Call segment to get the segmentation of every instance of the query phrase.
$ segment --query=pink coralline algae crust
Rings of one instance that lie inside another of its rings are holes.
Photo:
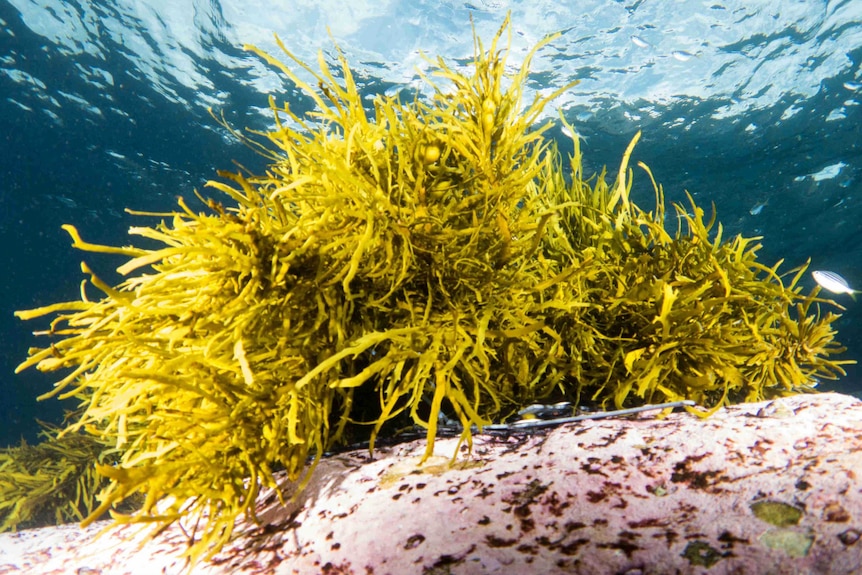
[[[376,450],[372,460],[364,451],[324,458],[305,491],[285,508],[268,495],[258,502],[262,526],[250,526],[212,561],[194,566],[192,573],[355,574],[637,574],[862,574],[862,401],[839,394],[819,394],[726,408],[705,420],[680,412],[659,420],[651,417],[587,421],[533,433],[514,432],[508,436],[475,435],[472,453],[463,452],[451,468],[449,462],[458,440],[438,440],[435,457],[419,467],[424,440]],[[92,532],[68,526],[0,535],[0,573],[182,573],[184,534],[173,528],[141,546],[128,527],[117,528],[93,541]]]

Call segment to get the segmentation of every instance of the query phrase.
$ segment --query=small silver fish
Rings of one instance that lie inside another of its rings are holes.
[[[825,289],[833,293],[840,294],[847,294],[854,296],[857,290],[852,289],[844,278],[838,274],[830,271],[822,271],[818,270],[810,272],[816,283]]]
[[[765,202],[759,202],[752,207],[749,211],[750,215],[751,215],[755,216],[760,214],[765,206],[767,205],[768,201],[763,201]]]
[[[671,56],[675,59],[681,62],[685,62],[689,60],[693,57],[693,54],[686,51],[679,50],[671,53]]]
[[[640,37],[636,35],[632,35],[630,39],[631,39],[632,43],[641,48],[645,48],[649,47],[649,43]]]
[[[567,137],[573,140],[576,138],[583,142],[587,142],[587,137],[582,135],[578,132],[574,131],[567,126],[563,126],[561,129],[562,133]]]

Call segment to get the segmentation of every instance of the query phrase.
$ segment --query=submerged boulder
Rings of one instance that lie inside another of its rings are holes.
[[[262,493],[257,503],[260,525],[238,524],[238,536],[210,561],[194,565],[193,573],[349,574],[617,573],[852,574],[862,571],[862,401],[842,394],[817,394],[723,408],[706,420],[685,413],[580,422],[541,431],[475,435],[471,453],[454,438],[438,440],[433,457],[419,464],[427,444],[422,440],[376,449],[373,458],[364,450],[324,458],[296,499],[282,505],[272,493]],[[84,530],[72,525],[0,535],[0,571],[7,573],[182,573],[192,525],[174,526],[146,541],[135,526],[117,526],[94,538],[109,523],[97,523]]]

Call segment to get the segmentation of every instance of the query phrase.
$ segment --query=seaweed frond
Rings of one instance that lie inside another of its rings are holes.
[[[0,532],[80,521],[92,513],[97,505],[96,495],[108,482],[96,472],[94,465],[103,455],[107,446],[91,435],[80,433],[59,434],[59,429],[43,424],[45,428],[40,435],[42,441],[36,445],[30,445],[23,441],[20,446],[0,449]]]

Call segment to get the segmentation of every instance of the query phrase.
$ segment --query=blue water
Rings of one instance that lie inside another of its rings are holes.
[[[812,259],[812,269],[834,270],[862,289],[862,1],[683,2],[583,0],[576,3],[541,1],[316,2],[124,0],[102,1],[0,1],[0,200],[0,419],[0,446],[36,437],[35,417],[58,422],[64,406],[55,400],[36,404],[34,397],[50,389],[53,378],[33,370],[12,374],[31,344],[44,344],[29,335],[45,323],[17,321],[12,311],[77,298],[82,256],[107,280],[117,261],[74,251],[60,224],[74,223],[89,242],[127,244],[126,229],[142,222],[122,212],[125,207],[163,212],[235,161],[256,172],[266,163],[229,137],[207,112],[210,105],[237,127],[267,128],[266,94],[289,100],[297,95],[255,58],[242,50],[242,43],[254,43],[274,54],[273,31],[300,57],[313,64],[320,49],[331,55],[333,38],[355,65],[362,87],[369,94],[419,88],[417,69],[426,67],[420,52],[464,63],[472,52],[471,17],[480,36],[489,40],[509,10],[513,14],[512,65],[547,32],[564,32],[536,61],[530,89],[541,91],[577,79],[582,82],[556,104],[583,137],[587,172],[616,165],[631,136],[641,128],[644,135],[632,158],[649,164],[671,201],[682,201],[686,189],[706,208],[713,202],[727,234],[763,235],[762,262],[785,258],[785,270]],[[859,304],[841,295],[847,310],[837,326],[849,358],[862,358],[862,325]],[[860,369],[851,366],[847,379],[821,388],[862,391]],[[635,200],[648,208],[652,194],[641,174]]]

